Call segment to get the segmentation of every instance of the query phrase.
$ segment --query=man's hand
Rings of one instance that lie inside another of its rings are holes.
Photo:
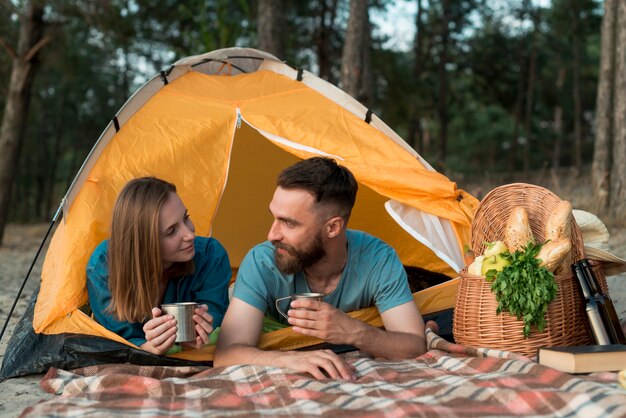
[[[333,344],[353,344],[354,340],[354,336],[362,326],[363,322],[354,320],[342,311],[325,302],[310,300],[296,300],[291,303],[291,308],[288,312],[289,317],[288,321],[293,327],[293,331],[299,333],[310,336],[319,338]]]
[[[291,303],[291,308],[288,312],[289,322],[293,327],[293,331],[310,336],[315,337],[334,344],[349,344],[375,357],[381,357],[389,359],[400,359],[413,358],[425,352],[424,322],[413,301],[409,302],[384,311],[381,315],[385,329],[378,329],[358,320],[352,318],[343,312],[324,302],[309,300],[296,300]]]
[[[172,315],[162,315],[162,311],[156,307],[151,309],[153,318],[148,321],[143,327],[144,332],[145,334],[146,342],[139,347],[154,354],[161,355],[165,354],[173,345],[176,338],[177,326],[177,322]]]
[[[303,352],[297,351],[290,351],[281,353],[279,364],[282,367],[291,369],[300,372],[304,372],[308,373],[317,379],[331,378],[336,379],[340,378],[346,380],[355,379],[355,368],[350,364],[330,350],[316,350]]]
[[[201,346],[209,343],[209,335],[213,330],[213,318],[208,312],[208,306],[204,304],[198,306],[195,310],[195,314],[192,319],[196,322],[195,328],[196,330],[196,338],[195,342],[186,342],[180,344],[185,348],[200,348]]]
[[[214,361],[214,367],[220,367],[237,364],[249,364],[280,367],[288,368],[295,371],[308,373],[318,379],[329,378],[338,378],[349,379],[353,378],[355,371],[353,367],[340,357],[328,350],[304,351],[270,351],[260,350],[257,346],[263,322],[264,313],[258,309],[234,297],[230,303],[222,325],[222,330],[217,344]]]

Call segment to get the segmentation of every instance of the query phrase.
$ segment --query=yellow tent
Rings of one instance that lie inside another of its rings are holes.
[[[35,307],[33,325],[36,333],[51,334],[74,333],[102,336],[131,345],[120,337],[106,330],[79,309],[88,302],[85,269],[90,254],[98,243],[107,238],[113,202],[126,181],[139,176],[154,175],[174,183],[188,208],[199,235],[213,235],[225,246],[235,271],[248,249],[265,239],[271,220],[268,208],[278,171],[300,159],[321,155],[331,157],[353,172],[360,185],[357,201],[349,227],[366,231],[381,238],[396,249],[405,265],[416,266],[453,277],[463,264],[461,248],[469,239],[469,226],[478,201],[435,170],[375,115],[341,90],[305,71],[295,70],[268,54],[253,49],[231,48],[179,60],[167,71],[157,75],[140,88],[119,111],[99,138],[68,191],[62,203],[63,217],[54,234],[44,263],[40,293]],[[453,305],[453,290],[448,286],[445,295],[427,297],[430,311]]]

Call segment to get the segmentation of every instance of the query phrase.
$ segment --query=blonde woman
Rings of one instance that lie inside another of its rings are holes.
[[[92,254],[87,267],[87,285],[90,303],[95,319],[105,327],[145,350],[158,355],[164,355],[174,344],[177,327],[176,321],[171,315],[164,315],[158,307],[164,303],[187,302],[200,303],[193,318],[196,323],[197,341],[184,344],[195,348],[208,343],[210,334],[214,328],[220,326],[228,304],[228,286],[231,275],[231,269],[226,251],[218,241],[212,238],[196,237],[193,223],[173,184],[153,177],[145,177],[132,180],[121,191],[114,206],[111,227],[110,239],[99,244]]]

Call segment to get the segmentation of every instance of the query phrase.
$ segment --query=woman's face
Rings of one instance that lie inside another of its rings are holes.
[[[159,216],[159,225],[161,256],[164,269],[168,268],[173,262],[186,262],[192,259],[195,253],[194,244],[195,232],[195,228],[183,203],[176,193],[170,193],[162,207]]]

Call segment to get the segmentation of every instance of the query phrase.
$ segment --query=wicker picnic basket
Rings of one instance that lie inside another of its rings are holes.
[[[528,338],[523,337],[524,322],[506,312],[496,315],[497,302],[491,290],[491,283],[486,281],[484,277],[468,274],[465,267],[461,272],[453,320],[453,334],[456,342],[465,345],[511,351],[528,356],[536,356],[538,347],[594,344],[588,324],[581,295],[575,279],[571,273],[554,276],[558,286],[557,297],[549,304],[546,316],[546,326],[541,333],[534,326]],[[471,229],[472,248],[475,254],[482,254],[485,248],[484,243],[503,239],[509,214],[514,207],[521,206],[526,209],[532,231],[537,242],[544,242],[544,231],[548,216],[554,207],[561,201],[555,194],[544,188],[530,184],[516,183],[496,188],[486,195],[479,205]],[[572,217],[572,250],[575,261],[585,257],[583,243],[580,230]],[[607,293],[607,286],[601,264],[592,262],[592,267],[599,281],[603,291]]]

